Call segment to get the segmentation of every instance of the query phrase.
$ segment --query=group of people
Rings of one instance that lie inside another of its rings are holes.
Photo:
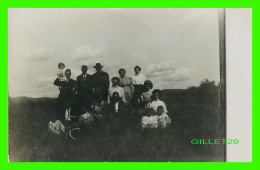
[[[110,78],[108,73],[102,71],[103,66],[99,63],[94,66],[96,73],[92,75],[88,74],[88,66],[84,65],[81,68],[82,73],[74,81],[71,77],[71,70],[65,68],[65,63],[59,63],[58,68],[57,77],[54,82],[54,85],[59,87],[60,92],[58,98],[58,111],[56,116],[56,120],[60,120],[58,124],[60,126],[61,122],[66,120],[77,121],[80,123],[90,123],[102,119],[108,122],[111,121],[115,121],[119,119],[124,119],[126,122],[134,117],[140,120],[142,128],[156,128],[160,126],[165,128],[171,121],[167,114],[168,111],[164,102],[160,100],[161,95],[161,91],[158,89],[153,90],[153,83],[149,80],[146,79],[145,75],[141,73],[141,68],[135,65],[134,70],[135,74],[131,77],[126,77],[126,71],[124,68],[120,68],[118,72],[120,76],[111,78],[112,85],[110,87]],[[49,124],[55,124],[54,118]]]

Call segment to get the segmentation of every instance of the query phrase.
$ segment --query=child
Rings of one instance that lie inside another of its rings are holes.
[[[89,112],[91,111],[88,111],[83,105],[82,107],[83,115],[82,113],[79,117],[79,125],[82,126],[90,125],[94,122],[94,118],[92,113]]]
[[[58,68],[57,75],[59,80],[62,81],[66,81],[65,70],[65,64],[64,63],[60,63],[58,64]]]
[[[164,107],[162,106],[158,106],[157,108],[157,112],[159,127],[160,125],[163,129],[164,128],[171,123],[171,119],[169,118],[167,114],[164,110]]]
[[[146,116],[143,116],[142,118],[141,125],[142,123],[142,128],[157,128],[158,126],[158,116],[153,114],[155,113],[154,112],[152,108],[147,108],[145,111]]]
[[[65,133],[65,128],[63,124],[62,124],[60,120],[58,120],[54,117],[53,116],[51,120],[48,124],[48,130],[51,134],[60,135],[61,133]]]

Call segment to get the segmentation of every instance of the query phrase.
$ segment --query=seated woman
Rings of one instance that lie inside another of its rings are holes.
[[[147,106],[149,102],[153,101],[151,100],[152,92],[153,84],[150,80],[146,80],[144,83],[144,91],[141,96],[140,102],[142,106]]]
[[[110,80],[112,81],[112,87],[109,88],[108,93],[108,99],[107,103],[109,104],[111,100],[111,98],[114,92],[118,92],[119,96],[120,98],[121,96],[121,98],[124,103],[126,102],[125,95],[124,91],[122,87],[119,87],[119,83],[120,81],[118,77],[114,77]]]
[[[131,77],[127,77],[125,76],[126,72],[126,70],[122,68],[118,70],[120,71],[119,72],[120,78],[119,76],[120,81],[119,86],[123,88],[124,90],[126,102],[127,105],[129,105],[133,95],[134,89],[134,88],[133,84],[132,79]]]
[[[169,112],[168,111],[164,102],[160,100],[161,95],[161,91],[158,89],[154,89],[156,90],[153,90],[152,94],[152,98],[153,100],[149,103],[147,104],[146,108],[151,108],[155,111],[153,112],[157,112],[157,110],[158,106],[162,106],[165,113]]]
[[[104,98],[102,94],[101,93],[93,103],[91,106],[91,108],[94,112],[95,113],[94,116],[95,118],[100,119],[103,117],[104,116],[102,116],[106,108],[107,104],[107,103]]]

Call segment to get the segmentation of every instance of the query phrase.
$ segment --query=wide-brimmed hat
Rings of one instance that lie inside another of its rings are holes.
[[[104,67],[100,64],[102,63],[96,63],[96,65],[92,67],[96,68],[100,68]]]

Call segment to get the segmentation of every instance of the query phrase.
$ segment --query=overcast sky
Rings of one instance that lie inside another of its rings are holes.
[[[219,68],[218,13],[217,9],[106,9],[22,9],[9,9],[9,95],[14,96],[47,97],[55,97],[58,93],[58,88],[53,85],[57,71],[57,63],[64,62],[67,68],[72,69],[72,79],[76,79],[76,76],[80,74],[81,65],[88,65],[90,75],[95,72],[93,67],[97,61],[104,65],[103,70],[109,73],[110,77],[118,76],[118,68],[126,68],[128,77],[134,73],[133,69],[137,64],[142,68],[142,72],[154,83],[154,88],[165,89],[182,89],[192,86],[198,86],[200,82],[206,78],[219,82]]]

